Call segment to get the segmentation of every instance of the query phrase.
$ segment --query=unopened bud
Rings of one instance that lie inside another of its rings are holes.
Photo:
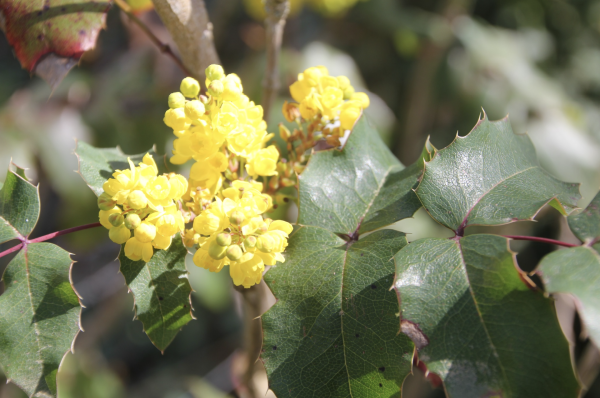
[[[219,80],[213,80],[208,87],[208,92],[211,96],[216,97],[218,97],[222,95],[224,91],[224,87],[222,82]]]
[[[295,182],[288,178],[284,178],[282,179],[281,180],[281,185],[285,187],[295,186]]]
[[[191,98],[195,98],[198,94],[200,90],[200,87],[198,82],[195,78],[187,77],[182,80],[180,87],[180,90],[182,94],[186,97]]]
[[[226,250],[226,254],[228,258],[232,261],[236,261],[240,259],[241,258],[243,254],[242,250],[239,245],[232,245]]]
[[[121,213],[114,213],[109,215],[108,220],[114,227],[117,227],[124,223],[124,218]]]
[[[243,213],[239,211],[233,211],[229,219],[230,223],[234,225],[239,227],[245,220],[245,217]]]
[[[227,233],[221,233],[217,235],[216,239],[216,243],[220,246],[227,246],[231,245],[231,240],[232,242],[231,235]]]
[[[224,70],[221,65],[212,64],[206,68],[205,73],[207,79],[212,81],[217,80],[224,78],[225,74],[224,75]]]
[[[141,223],[141,219],[139,215],[134,213],[131,213],[126,216],[124,221],[125,225],[128,229],[134,229],[138,227]]]
[[[171,109],[183,108],[185,105],[185,98],[183,94],[179,92],[174,92],[169,95],[168,100],[168,104]]]
[[[104,192],[98,198],[98,206],[100,210],[108,211],[114,208],[116,204],[116,201],[112,199],[112,198],[108,193]]]
[[[249,236],[245,239],[244,244],[244,246],[249,248],[253,248],[255,247],[257,242],[257,238],[254,236]]]
[[[194,121],[200,119],[204,115],[205,111],[205,107],[203,103],[197,100],[192,100],[185,104],[185,108],[184,109],[186,117]]]
[[[210,246],[208,250],[209,256],[216,260],[218,260],[223,259],[226,255],[227,248],[226,246],[222,246],[218,244],[214,241]]]
[[[129,194],[127,200],[129,206],[133,209],[141,209],[146,207],[147,203],[147,198],[144,193],[140,190],[135,190],[130,193]]]
[[[291,134],[289,130],[286,126],[281,123],[279,125],[279,133],[281,138],[285,141],[286,141],[290,138]]]

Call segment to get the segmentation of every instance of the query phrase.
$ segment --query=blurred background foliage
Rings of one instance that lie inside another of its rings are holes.
[[[509,115],[514,131],[531,135],[543,165],[561,180],[582,182],[583,207],[590,201],[600,185],[600,0],[372,0],[356,2],[348,11],[314,6],[315,1],[293,1],[293,12],[286,25],[281,60],[282,90],[268,127],[274,133],[283,118],[278,110],[289,95],[286,88],[305,67],[323,64],[335,75],[348,75],[358,91],[369,91],[372,106],[367,110],[383,138],[401,161],[408,165],[416,159],[428,135],[438,149],[452,142],[457,132],[465,136],[484,110],[492,120]],[[143,33],[113,6],[96,49],[88,53],[53,93],[44,82],[21,69],[4,37],[0,35],[0,174],[4,176],[10,160],[28,169],[28,177],[41,184],[42,212],[35,236],[97,220],[95,197],[76,174],[75,139],[101,147],[119,146],[127,153],[140,153],[155,144],[160,154],[171,152],[173,136],[162,121],[168,94],[178,89],[183,74],[169,58],[159,53]],[[240,298],[225,273],[215,274],[189,265],[195,317],[162,356],[144,335],[140,322],[133,322],[133,301],[118,270],[118,246],[109,241],[105,230],[97,229],[60,237],[54,242],[74,253],[73,279],[86,307],[82,317],[83,329],[75,344],[76,353],[68,355],[59,374],[61,398],[149,397],[188,398],[235,397],[243,358],[240,348],[243,344]],[[252,101],[260,102],[265,61],[265,41],[259,0],[207,0],[218,52],[226,71],[239,74]],[[576,366],[589,387],[585,397],[600,397],[598,350],[589,343],[570,299],[562,296],[557,299],[557,310],[567,336],[572,343]],[[494,229],[495,233],[526,234],[574,241],[558,212],[545,209],[538,216],[538,222],[524,222]],[[393,227],[409,233],[410,241],[427,236],[449,236],[420,209],[415,218],[399,222]],[[539,243],[513,242],[521,268],[530,271],[551,248]],[[403,385],[406,398],[443,397],[443,391],[429,386],[418,372]],[[139,15],[163,41],[174,45],[153,10]],[[0,398],[25,396],[14,386],[0,382]],[[258,372],[255,380],[261,392],[268,390],[265,372]],[[0,259],[1,272],[11,258]],[[288,216],[294,222],[293,208]]]

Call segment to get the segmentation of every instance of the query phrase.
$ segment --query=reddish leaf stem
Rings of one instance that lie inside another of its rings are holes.
[[[82,230],[93,228],[101,226],[100,221],[95,223],[87,224],[58,231],[49,234],[30,240],[24,237],[20,236],[21,243],[15,246],[0,253],[0,258],[11,253],[19,250],[25,246],[31,243],[43,242],[54,238],[63,235],[75,232]]]
[[[174,61],[179,67],[187,76],[191,76],[191,74],[187,69],[179,58],[175,54],[171,49],[169,45],[164,43],[145,25],[143,21],[138,18],[132,11],[130,6],[126,2],[122,0],[114,0],[115,4],[129,17],[129,19],[139,26],[140,28],[148,37],[158,48],[161,52],[166,54],[174,60]]]
[[[530,236],[508,235],[503,235],[504,237],[515,240],[526,240],[539,242],[557,245],[567,247],[577,247],[580,245],[565,242],[557,240],[539,237]]]

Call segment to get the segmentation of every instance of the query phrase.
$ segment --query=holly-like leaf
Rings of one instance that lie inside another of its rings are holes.
[[[546,287],[546,291],[550,293],[569,293],[574,295],[579,302],[578,309],[591,338],[600,346],[600,283],[600,256],[598,252],[600,245],[595,248],[589,247],[578,247],[555,251],[544,257],[540,263],[538,271],[541,275]]]
[[[300,178],[300,208],[298,224],[319,226],[331,231],[352,236],[374,230],[411,216],[422,206],[413,191],[422,172],[422,168],[418,163],[406,169],[393,155],[382,141],[371,123],[364,116],[359,119],[345,145],[342,151],[335,149],[314,153]]]
[[[401,300],[402,318],[414,322],[428,338],[430,344],[420,350],[419,359],[442,378],[448,396],[455,398],[506,397],[538,398],[557,397],[565,398],[578,397],[580,389],[572,370],[568,344],[560,328],[552,302],[540,292],[529,288],[522,280],[515,265],[514,253],[509,250],[507,238],[491,235],[472,235],[459,239],[422,239],[409,244],[395,256],[397,267],[395,286]]]
[[[114,171],[118,169],[122,170],[131,168],[127,159],[130,158],[136,167],[146,153],[135,155],[126,155],[118,148],[96,148],[83,142],[78,142],[75,152],[78,158],[79,164],[79,173],[88,185],[97,196],[102,195],[104,182],[111,178]],[[154,158],[160,173],[166,173],[165,159],[164,155],[157,155],[154,148],[147,152],[151,154]]]
[[[582,211],[576,214],[572,214],[567,218],[569,226],[573,233],[583,242],[590,242],[600,238],[600,191],[597,194],[587,207]]]
[[[38,188],[28,182],[16,173],[9,171],[0,192],[0,243],[19,238],[29,236],[38,221],[40,210],[40,205]]]
[[[20,0],[0,0],[0,10],[4,24],[4,32],[9,43],[12,47],[23,68],[39,74],[54,88],[77,62],[85,51],[91,50],[95,47],[98,34],[105,24],[106,14],[111,5],[110,1],[74,0],[48,0],[42,1]]]
[[[0,192],[0,241],[4,242],[15,238],[23,241],[24,247],[9,264],[3,276],[5,291],[0,298],[0,365],[9,380],[21,387],[30,396],[51,397],[56,396],[56,373],[65,354],[70,348],[80,328],[80,303],[70,281],[70,274],[72,263],[68,252],[51,243],[31,243],[27,241],[38,219],[40,208],[38,189],[10,170]]]
[[[269,379],[269,386],[279,398],[316,396],[323,397],[399,397],[402,383],[411,370],[413,344],[404,334],[398,335],[399,325],[397,299],[395,293],[388,290],[393,281],[394,268],[393,255],[407,243],[404,234],[390,230],[377,231],[357,241],[346,242],[331,232],[319,227],[299,226],[291,235],[286,253],[286,262],[271,269],[265,276],[265,280],[279,301],[262,316],[263,334],[263,359]]]
[[[458,137],[447,147],[438,151],[431,162],[426,162],[422,180],[416,191],[417,195],[430,215],[441,224],[462,235],[464,228],[470,225],[499,225],[521,220],[531,220],[545,204],[549,203],[566,216],[575,209],[580,198],[578,184],[565,183],[554,178],[539,166],[533,144],[526,134],[521,135],[513,133],[507,117],[498,121],[490,122],[485,115],[478,122],[474,129],[465,137]]]
[[[133,261],[124,256],[124,247],[119,254],[120,270],[125,277],[126,283],[133,294],[135,299],[135,310],[137,318],[142,322],[144,330],[152,342],[159,350],[164,351],[181,329],[192,319],[190,295],[191,295],[191,287],[188,280],[185,265],[185,259],[187,251],[177,234],[168,250],[156,250],[151,260],[148,264],[143,261]]]

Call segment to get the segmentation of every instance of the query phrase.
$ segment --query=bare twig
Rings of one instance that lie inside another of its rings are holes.
[[[173,52],[168,44],[164,43],[158,39],[145,23],[138,18],[132,11],[130,6],[123,0],[114,0],[115,4],[129,17],[129,19],[139,26],[141,29],[148,37],[158,48],[161,52],[166,54],[174,60],[174,61],[181,69],[186,75],[191,76],[191,74],[178,57]]]
[[[220,63],[215,47],[213,39],[212,26],[203,0],[153,0],[156,11],[172,36],[180,51],[183,63],[192,76],[200,81],[204,81],[204,71],[208,65]]]
[[[268,122],[270,110],[279,88],[279,78],[278,61],[286,19],[290,8],[289,0],[265,0],[265,6],[266,16],[265,20],[267,51],[267,59],[265,75],[263,83],[263,93],[262,104],[264,111],[264,117]]]

